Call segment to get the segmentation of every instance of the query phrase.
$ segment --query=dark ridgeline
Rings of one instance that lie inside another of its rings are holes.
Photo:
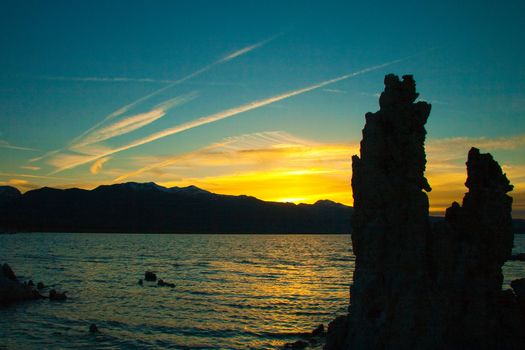
[[[125,183],[113,185],[101,186],[93,190],[71,189],[64,190],[45,188],[29,191],[22,195],[17,189],[5,186],[0,188],[0,230],[8,231],[73,232],[115,232],[208,233],[349,233],[352,208],[329,201],[319,201],[314,205],[268,202],[247,196],[218,195],[192,186],[182,188],[167,188],[151,183]]]
[[[367,114],[361,147],[361,157],[354,156],[352,184],[354,199],[353,229],[352,240],[356,263],[351,290],[351,303],[348,316],[342,316],[331,322],[325,349],[520,349],[525,345],[525,296],[519,282],[515,283],[514,294],[511,290],[502,291],[502,265],[510,257],[513,243],[511,216],[512,198],[505,194],[513,188],[495,160],[488,154],[482,154],[474,147],[468,154],[467,168],[468,176],[466,184],[469,190],[461,206],[456,202],[447,210],[445,221],[430,224],[428,196],[421,190],[431,191],[424,174],[426,162],[424,147],[426,131],[424,127],[432,107],[424,102],[414,103],[418,96],[412,76],[404,76],[401,82],[397,76],[390,74],[385,77],[385,89],[380,98],[380,111]]]

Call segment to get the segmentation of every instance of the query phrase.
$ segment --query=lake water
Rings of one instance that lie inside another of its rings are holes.
[[[178,235],[26,233],[13,235],[0,235],[0,263],[8,262],[20,278],[43,282],[51,287],[68,292],[69,299],[65,302],[35,301],[0,308],[0,348],[101,348],[152,349],[165,348],[188,349],[275,349],[298,338],[298,333],[311,331],[318,323],[326,324],[336,316],[346,312],[354,262],[349,235]],[[155,271],[159,278],[176,284],[175,288],[157,286],[146,281],[142,287],[137,283],[146,270]],[[511,279],[525,276],[525,263],[512,261],[504,267],[506,285]],[[516,235],[516,251],[525,252],[525,235]],[[98,325],[100,333],[91,335],[87,329],[92,322]]]

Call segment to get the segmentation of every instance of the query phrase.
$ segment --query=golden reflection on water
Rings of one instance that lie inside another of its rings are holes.
[[[32,235],[18,234],[0,248],[0,254],[21,272],[31,267],[31,276],[36,280],[42,280],[61,290],[67,290],[71,298],[65,303],[50,304],[45,302],[26,306],[27,322],[8,323],[0,320],[0,326],[10,334],[31,335],[26,342],[51,341],[56,347],[77,348],[82,346],[113,347],[170,347],[245,348],[270,349],[280,347],[285,342],[297,340],[297,333],[308,332],[320,323],[326,324],[337,315],[345,312],[348,301],[348,291],[353,263],[349,236],[341,235],[112,235],[66,234]],[[155,271],[160,278],[176,284],[175,288],[158,287],[152,282],[139,286],[137,282],[147,270]],[[86,338],[86,326],[96,322],[102,334],[96,338]]]

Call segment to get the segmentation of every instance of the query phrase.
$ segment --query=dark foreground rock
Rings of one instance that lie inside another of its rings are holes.
[[[524,300],[525,302],[525,278],[521,278],[521,279],[514,280],[511,282],[511,286],[514,292],[517,297]]]
[[[517,254],[513,255],[507,260],[512,261],[525,261],[525,253],[519,253]]]
[[[352,157],[353,165],[352,187],[354,198],[353,230],[352,241],[356,262],[351,291],[351,303],[348,316],[340,317],[329,325],[326,349],[523,349],[525,342],[525,313],[520,311],[515,293],[501,290],[503,278],[501,267],[511,255],[513,240],[511,213],[512,198],[506,194],[513,188],[498,164],[490,154],[483,154],[473,147],[468,154],[466,185],[469,189],[461,205],[455,202],[446,212],[446,220],[430,225],[428,212],[429,206],[427,194],[432,189],[424,175],[426,163],[424,144],[426,131],[424,127],[432,107],[424,102],[415,102],[418,96],[412,76],[404,76],[402,80],[391,74],[385,77],[385,89],[380,98],[380,110],[375,113],[367,113],[360,155]]]
[[[58,292],[54,289],[51,289],[49,293],[49,300],[54,301],[63,301],[67,299],[66,292]]]
[[[145,277],[144,280],[147,281],[153,281],[153,282],[157,280],[157,278],[156,274],[150,271],[146,271],[145,273]]]
[[[286,343],[284,346],[285,349],[303,349],[307,347],[308,347],[309,343],[303,340],[298,340],[292,343]]]
[[[11,268],[8,264],[4,264],[0,270],[0,304],[9,304],[9,303],[27,300],[33,300],[37,299],[42,298],[39,292],[35,290],[32,286],[23,283],[18,280],[15,274]]]
[[[159,279],[158,282],[158,286],[161,286],[174,288],[176,284],[168,282],[163,280],[164,279]]]

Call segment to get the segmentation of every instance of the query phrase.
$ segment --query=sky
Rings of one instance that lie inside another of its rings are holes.
[[[439,215],[454,201],[462,200],[466,176],[465,163],[468,150],[473,146],[494,155],[514,185],[514,217],[525,217],[525,23],[522,19],[525,3],[518,1],[312,1],[18,1],[3,0],[0,15],[0,185],[10,185],[26,191],[44,186],[62,188],[77,187],[91,189],[103,184],[152,181],[168,187],[194,185],[216,193],[252,195],[265,200],[308,204],[324,198],[351,205],[351,156],[358,153],[365,112],[378,110],[378,95],[383,89],[383,76],[389,73],[414,75],[421,99],[433,105],[427,128],[427,176],[434,191],[429,193],[431,213]]]

